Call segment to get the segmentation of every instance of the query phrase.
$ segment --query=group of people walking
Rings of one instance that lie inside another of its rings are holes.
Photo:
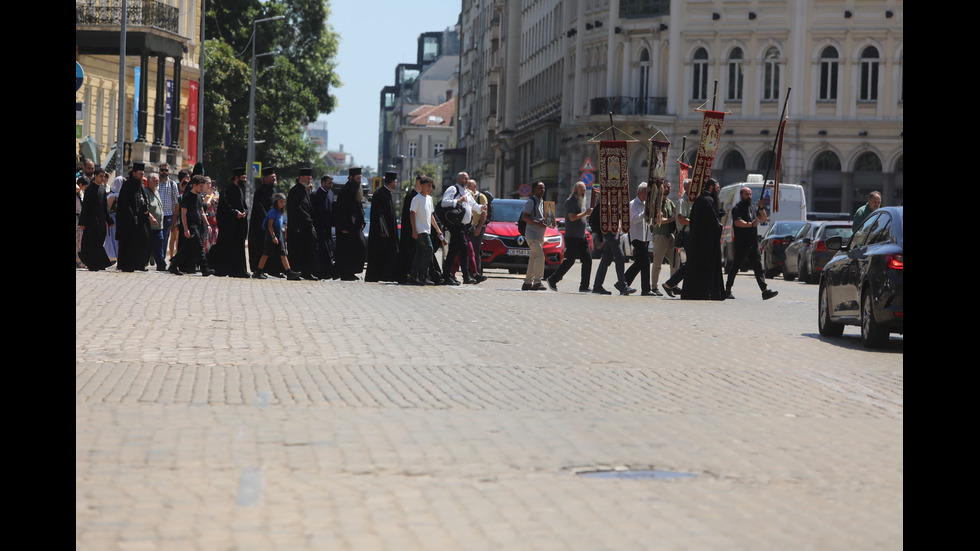
[[[486,280],[481,264],[481,245],[492,201],[464,171],[434,200],[434,179],[419,175],[404,198],[399,225],[393,192],[398,188],[397,174],[389,171],[371,199],[369,235],[364,239],[365,218],[361,168],[349,168],[348,181],[338,193],[333,188],[333,176],[323,175],[314,191],[312,169],[300,168],[298,180],[286,194],[276,192],[277,168],[265,167],[249,208],[246,202],[246,168],[237,168],[222,191],[212,190],[201,168],[182,170],[174,181],[165,162],[146,178],[144,163],[134,163],[127,178],[117,177],[118,191],[106,192],[106,172],[86,160],[78,182],[76,262],[94,271],[113,266],[109,253],[109,231],[115,224],[116,260],[120,272],[146,271],[149,264],[178,276],[187,273],[261,279],[280,276],[290,280],[358,280],[362,271],[366,282],[394,282],[410,285],[445,285],[478,284]],[[545,184],[537,181],[521,215],[522,231],[529,248],[529,263],[522,290],[555,290],[577,261],[582,265],[579,292],[612,295],[604,286],[609,266],[613,264],[616,280],[613,286],[622,296],[638,292],[631,285],[639,277],[640,296],[663,296],[658,287],[663,263],[670,265],[671,277],[661,285],[668,297],[721,300],[732,297],[733,276],[743,264],[754,269],[764,300],[776,295],[762,277],[755,227],[766,222],[766,211],[751,204],[751,192],[746,189],[733,211],[735,258],[726,286],[722,281],[719,241],[718,182],[710,178],[694,204],[681,199],[677,206],[669,198],[669,182],[658,196],[642,182],[629,206],[633,262],[627,269],[618,231],[599,234],[604,249],[591,286],[592,262],[586,231],[598,225],[598,209],[586,205],[586,185],[578,181],[565,202],[566,217],[564,261],[545,279],[544,235],[550,223],[543,210]],[[167,265],[165,257],[172,227],[178,244]],[[662,198],[659,207],[646,208],[653,195]],[[680,265],[679,248],[686,249],[687,263]],[[444,260],[440,263],[436,251],[447,246]]]

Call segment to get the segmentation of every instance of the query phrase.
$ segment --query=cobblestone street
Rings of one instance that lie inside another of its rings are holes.
[[[837,340],[817,335],[816,286],[770,279],[779,296],[764,303],[750,274],[738,276],[734,301],[700,302],[651,297],[579,294],[576,266],[554,292],[520,292],[521,278],[496,271],[480,286],[414,287],[360,282],[259,280],[139,273],[76,271],[76,549],[83,550],[345,550],[891,550],[903,548],[903,337],[895,334],[884,351],[862,349],[856,327]],[[665,478],[589,478],[579,473],[619,468],[692,474]]]

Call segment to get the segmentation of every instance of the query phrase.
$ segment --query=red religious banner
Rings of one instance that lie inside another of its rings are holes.
[[[687,164],[681,161],[679,161],[680,168],[679,173],[678,198],[684,197],[685,193],[685,182],[687,181],[689,172],[691,167]]]
[[[666,169],[670,142],[650,140],[650,149],[647,198],[645,212],[646,219],[652,223],[659,224],[662,213],[661,207],[664,197],[664,185],[666,181]]]
[[[187,123],[188,133],[187,141],[185,145],[185,160],[188,165],[193,165],[197,163],[197,145],[198,141],[197,137],[198,127],[198,91],[199,82],[191,80],[188,84],[188,119]]]
[[[700,138],[690,186],[687,192],[688,199],[693,202],[700,194],[706,180],[710,177],[711,167],[719,144],[724,116],[724,112],[710,111],[705,111],[704,114]]]
[[[621,226],[622,232],[628,232],[630,225],[629,207],[630,197],[627,157],[627,141],[599,141],[598,179],[600,186],[599,202],[600,212],[600,230],[604,233],[615,233]]]
[[[781,161],[781,155],[786,119],[783,119],[780,124],[777,141],[773,191],[772,198],[773,212],[779,212],[779,185]]]

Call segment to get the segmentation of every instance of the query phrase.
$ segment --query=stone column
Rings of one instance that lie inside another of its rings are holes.
[[[148,103],[147,97],[148,93],[148,74],[149,54],[148,50],[141,51],[140,71],[139,94],[139,102],[136,115],[137,121],[137,133],[136,142],[146,142],[146,135]]]

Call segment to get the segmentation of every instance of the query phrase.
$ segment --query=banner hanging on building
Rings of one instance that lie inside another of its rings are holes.
[[[691,179],[691,184],[687,192],[688,199],[693,202],[700,194],[706,180],[710,177],[711,167],[719,144],[725,112],[705,111],[696,158]]]
[[[198,162],[197,155],[197,147],[198,139],[197,137],[199,117],[198,104],[198,95],[199,85],[197,81],[190,80],[188,88],[187,131],[187,140],[184,146],[184,154],[188,164],[193,165]]]
[[[599,203],[600,213],[600,229],[602,233],[615,233],[621,226],[622,232],[628,232],[630,224],[629,208],[630,194],[628,172],[627,141],[599,141],[598,181],[600,185]]]
[[[652,223],[659,224],[662,213],[661,206],[665,197],[664,192],[664,185],[666,181],[666,169],[670,142],[650,140],[650,149],[647,197],[645,218]]]

